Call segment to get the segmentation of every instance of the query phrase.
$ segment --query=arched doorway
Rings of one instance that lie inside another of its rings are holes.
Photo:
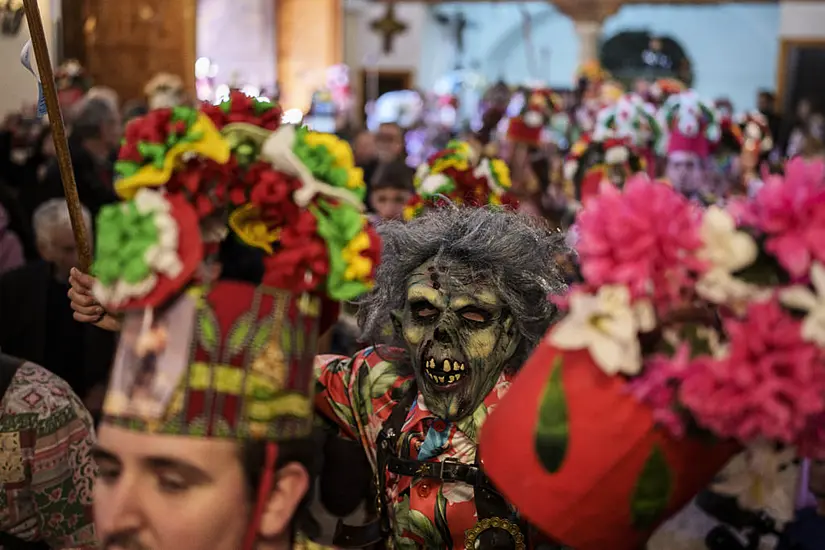
[[[682,45],[672,37],[655,35],[647,31],[623,31],[604,41],[600,48],[600,60],[603,67],[630,89],[636,79],[655,80],[661,78],[676,78],[690,87],[693,83],[694,76],[690,59]]]

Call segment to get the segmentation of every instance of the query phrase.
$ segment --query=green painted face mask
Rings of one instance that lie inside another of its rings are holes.
[[[394,318],[408,348],[420,390],[429,409],[443,420],[455,421],[472,414],[492,389],[503,370],[515,353],[520,342],[508,310],[491,288],[482,283],[464,284],[470,277],[463,276],[461,270],[451,269],[449,273],[441,272],[433,262],[427,262],[415,271],[407,281],[407,299],[403,312],[397,312]]]

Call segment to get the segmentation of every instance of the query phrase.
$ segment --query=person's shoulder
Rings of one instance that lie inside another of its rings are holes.
[[[25,419],[31,424],[29,428],[36,428],[38,432],[51,432],[64,426],[79,420],[90,425],[90,417],[82,402],[66,381],[42,367],[33,363],[25,362],[18,369],[2,399],[2,416],[4,421],[11,416]]]
[[[49,270],[49,264],[43,261],[27,262],[21,266],[3,273],[0,277],[0,286],[5,287],[14,287],[18,285],[30,283],[34,279],[43,272]]]

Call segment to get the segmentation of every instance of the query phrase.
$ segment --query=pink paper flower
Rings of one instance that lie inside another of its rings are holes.
[[[695,281],[695,273],[703,270],[703,265],[697,258],[696,254],[702,244],[699,234],[701,219],[699,210],[671,187],[649,180],[645,177],[636,177],[627,183],[623,192],[608,187],[580,213],[577,223],[580,233],[578,246],[583,276],[588,284],[595,287],[611,284],[627,285],[634,298],[650,296],[657,307],[672,306]]]
[[[816,260],[825,263],[825,183],[823,177],[825,166],[821,161],[809,162],[797,158],[787,163],[785,177],[769,177],[750,205],[736,210],[745,224],[754,226],[766,235],[765,250],[775,256],[784,269],[796,280],[806,277],[812,261]]]
[[[791,444],[795,442],[812,417],[825,411],[825,371],[822,352],[815,346],[802,340],[800,322],[789,316],[775,300],[751,304],[743,320],[732,319],[725,320],[725,331],[729,338],[728,354],[722,359],[696,362],[685,377],[679,390],[679,400],[691,413],[699,424],[722,438],[734,438],[745,443],[760,437]]]
[[[687,344],[683,344],[672,358],[662,355],[653,356],[645,362],[644,373],[631,381],[628,389],[638,400],[652,409],[655,422],[670,432],[674,437],[681,438],[685,432],[685,425],[684,418],[675,410],[677,389],[679,385],[692,366],[692,361],[690,357],[690,349]]]

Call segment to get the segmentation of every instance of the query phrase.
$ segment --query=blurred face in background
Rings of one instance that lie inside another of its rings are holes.
[[[37,234],[37,244],[39,253],[44,260],[53,264],[55,268],[55,274],[58,280],[64,281],[68,279],[71,268],[79,266],[78,251],[71,226],[67,224],[53,224],[41,228]]]
[[[701,159],[695,154],[683,152],[676,152],[669,155],[667,160],[666,177],[677,190],[686,195],[691,195],[699,192],[702,188],[704,173]]]
[[[388,163],[400,159],[404,151],[404,137],[401,128],[395,124],[382,124],[379,128],[375,138],[377,159],[382,163]]]
[[[376,159],[376,143],[375,136],[370,132],[365,131],[358,134],[353,141],[353,151],[356,165],[363,166],[370,163]]]
[[[403,213],[404,207],[413,194],[407,190],[391,188],[374,189],[370,196],[370,202],[372,207],[379,216],[384,220],[400,219]]]

